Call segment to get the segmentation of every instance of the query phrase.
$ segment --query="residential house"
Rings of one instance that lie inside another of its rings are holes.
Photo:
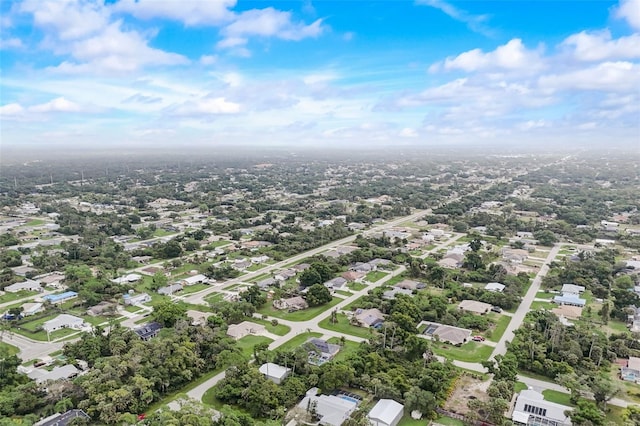
[[[72,291],[69,291],[58,294],[52,294],[42,297],[43,301],[48,301],[53,304],[60,304],[68,301],[74,298],[78,298],[78,293]]]
[[[23,265],[24,266],[19,266],[10,268],[13,272],[14,274],[19,276],[26,277],[27,274],[36,272],[38,271],[34,268],[29,266]]]
[[[111,282],[115,283],[116,284],[128,284],[133,283],[139,281],[143,277],[139,274],[131,273],[111,280]]]
[[[311,352],[315,352],[323,360],[330,360],[340,351],[341,347],[338,345],[329,343],[325,340],[318,338],[311,338],[305,343],[305,347]]]
[[[167,286],[163,287],[162,287],[157,290],[158,294],[165,295],[172,295],[183,290],[183,287],[181,283],[174,283]]]
[[[354,314],[354,315],[361,327],[371,327],[376,328],[382,325],[384,321],[384,315],[379,309],[375,308],[369,309],[357,309]]]
[[[280,271],[276,274],[274,276],[275,280],[280,281],[285,281],[296,276],[297,272],[295,269],[291,268],[292,269],[285,269]]]
[[[515,425],[532,425],[571,426],[571,420],[565,413],[573,408],[545,400],[542,394],[534,390],[528,389],[520,392],[516,400],[515,406],[513,410],[511,418]]]
[[[30,378],[39,384],[61,380],[67,380],[75,377],[81,372],[74,365],[68,364],[63,366],[55,367],[50,371],[43,368],[24,369],[23,372]]]
[[[571,295],[578,296],[584,292],[586,287],[572,284],[563,284],[561,291],[562,295]]]
[[[88,309],[87,310],[87,314],[91,316],[110,315],[114,314],[116,309],[116,305],[109,302],[104,301]]]
[[[351,271],[347,271],[341,275],[343,278],[350,282],[360,281],[366,274],[362,272]]]
[[[157,336],[162,327],[159,323],[153,321],[137,327],[132,330],[143,340],[147,341],[152,338]]]
[[[291,372],[291,369],[272,363],[265,363],[259,367],[259,371],[268,379],[277,384],[281,384]]]
[[[337,277],[324,283],[324,286],[330,289],[337,290],[339,290],[346,286],[347,282],[348,283],[346,279],[342,277]]]
[[[443,258],[437,262],[439,266],[440,266],[447,269],[456,269],[461,267],[462,263],[462,262],[457,260],[454,258]]]
[[[559,305],[566,305],[582,307],[586,306],[586,300],[579,297],[573,294],[569,294],[565,295],[558,295],[554,297],[553,302]]]
[[[66,314],[61,314],[57,316],[57,317],[47,321],[41,327],[48,333],[65,328],[71,328],[79,330],[85,326],[84,319],[72,315]]]
[[[415,290],[425,288],[427,284],[416,281],[405,279],[395,284],[394,287],[401,289],[411,290]]]
[[[273,301],[273,305],[275,309],[293,311],[302,310],[308,308],[308,304],[305,299],[300,296],[294,296],[294,297],[275,300]]]
[[[4,291],[10,293],[17,293],[21,291],[33,291],[40,292],[44,291],[39,282],[31,280],[27,280],[23,282],[19,282],[9,285],[4,288]]]
[[[24,317],[33,315],[43,310],[43,303],[39,303],[35,302],[37,303],[25,303],[21,306],[22,314]]]
[[[39,421],[32,426],[66,426],[71,425],[74,420],[78,418],[83,418],[90,422],[90,416],[83,411],[78,409],[73,409],[61,414],[59,413],[54,414]]]
[[[486,290],[492,292],[503,292],[505,285],[500,283],[494,282],[490,282],[483,288]]]
[[[490,311],[492,305],[490,304],[473,300],[464,300],[459,303],[458,308],[465,311],[477,314],[484,314]]]
[[[198,274],[196,275],[190,276],[180,280],[180,283],[185,286],[189,286],[201,283],[208,283],[209,279],[204,275],[202,274]]]
[[[358,404],[355,400],[343,398],[335,395],[318,395],[318,388],[313,388],[308,390],[305,396],[297,406],[303,409],[308,409],[313,406],[315,414],[319,419],[318,424],[325,426],[341,426],[344,421],[348,419],[352,412],[356,410]]]
[[[61,288],[64,286],[63,282],[65,278],[65,274],[54,272],[49,274],[39,276],[34,278],[34,280],[38,281],[42,286],[46,287]]]
[[[412,290],[395,287],[394,287],[389,290],[385,291],[382,296],[382,298],[387,300],[391,300],[395,299],[398,294],[404,295],[412,297],[414,292],[410,291]]]
[[[250,258],[250,262],[253,264],[258,264],[266,262],[269,260],[269,256],[265,255],[260,255],[262,256],[258,256],[252,257]]]
[[[266,328],[263,325],[247,321],[244,321],[238,324],[232,324],[228,326],[227,335],[237,340],[248,335],[260,335],[266,332]]]
[[[376,258],[368,262],[371,265],[376,268],[386,268],[390,267],[393,263],[391,260],[379,258]]]
[[[276,285],[278,282],[275,278],[271,277],[270,277],[257,282],[256,285],[261,289],[265,289],[268,287]]]
[[[372,426],[397,426],[404,414],[404,406],[401,404],[391,399],[380,399],[367,415]]]
[[[303,263],[295,265],[292,268],[296,270],[297,272],[301,272],[309,268],[310,268],[310,264],[306,263]]]
[[[132,294],[127,294],[123,295],[123,301],[125,305],[135,306],[143,303],[150,302],[151,298],[149,294],[145,293],[141,293],[136,295]]]
[[[252,265],[250,261],[246,260],[236,260],[231,266],[235,269],[240,271],[244,271]]]
[[[420,333],[418,336],[432,339],[436,339],[456,345],[460,345],[468,341],[472,333],[472,330],[431,322],[427,322],[423,321],[417,325],[419,329],[425,328],[421,335]]]
[[[350,271],[358,272],[367,273],[375,269],[376,268],[369,263],[358,262],[348,267]]]

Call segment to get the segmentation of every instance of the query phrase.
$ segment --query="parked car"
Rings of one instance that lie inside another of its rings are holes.
[[[479,336],[474,336],[473,335],[472,340],[477,342],[481,342],[485,341],[485,338],[482,336],[481,336],[477,335]]]
[[[491,309],[492,312],[500,313],[502,312],[502,308],[498,306],[492,306]]]

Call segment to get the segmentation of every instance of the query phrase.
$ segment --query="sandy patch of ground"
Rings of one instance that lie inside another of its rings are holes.
[[[450,398],[445,403],[443,409],[464,415],[469,411],[467,404],[471,399],[479,399],[485,401],[490,400],[486,393],[491,381],[489,380],[482,381],[465,374],[458,381],[455,389]]]

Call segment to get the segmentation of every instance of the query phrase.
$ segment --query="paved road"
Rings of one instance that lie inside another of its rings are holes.
[[[278,319],[279,323],[287,325],[291,328],[290,332],[285,335],[278,338],[269,345],[269,349],[273,350],[287,342],[296,336],[309,330],[319,332],[326,336],[339,338],[344,336],[347,339],[353,341],[362,341],[367,339],[360,338],[331,330],[320,328],[318,324],[323,320],[331,316],[331,310],[340,310],[357,299],[367,294],[371,290],[382,285],[394,277],[398,276],[406,270],[405,266],[401,266],[381,279],[361,290],[352,292],[353,294],[337,304],[331,309],[327,310],[310,320],[304,321],[291,321]],[[191,390],[187,392],[187,396],[200,401],[205,392],[224,378],[224,371]],[[430,252],[434,252],[453,243],[461,237],[459,233],[434,247]],[[173,409],[177,408],[178,404],[174,401],[168,405]],[[284,263],[286,264],[291,263],[291,258]]]
[[[504,355],[507,350],[507,342],[511,342],[514,337],[514,331],[519,328],[523,321],[526,314],[530,311],[530,307],[540,287],[542,280],[549,271],[549,265],[556,257],[562,245],[556,244],[549,252],[544,262],[533,281],[517,310],[512,316],[511,320],[504,333],[493,352],[490,359],[494,359],[498,355]]]
[[[5,331],[1,336],[2,341],[11,345],[18,347],[20,351],[19,356],[24,361],[41,358],[53,352],[60,350],[68,340],[63,342],[42,342],[33,340],[16,333]]]

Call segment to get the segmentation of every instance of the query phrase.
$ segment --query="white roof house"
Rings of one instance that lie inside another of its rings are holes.
[[[43,309],[43,303],[24,303],[21,307],[23,316],[29,316],[39,312]]]
[[[373,426],[396,426],[404,415],[404,406],[396,401],[389,399],[381,399],[373,408],[368,415],[370,421]]]
[[[548,401],[545,401],[543,395],[536,391],[530,389],[521,391],[517,398],[512,417],[514,424],[554,424],[558,426],[569,426],[572,424],[570,418],[563,413],[573,408]]]
[[[47,321],[43,324],[42,328],[47,332],[52,332],[59,329],[66,328],[81,329],[84,325],[84,319],[72,315],[66,314],[61,314],[57,316],[57,317]]]
[[[181,280],[181,281],[184,285],[188,286],[200,283],[204,283],[208,282],[208,278],[204,275],[202,274],[198,274],[196,275],[190,276]]]
[[[227,335],[237,340],[248,335],[259,335],[263,334],[266,330],[265,326],[263,325],[247,321],[244,321],[238,324],[233,324],[229,325],[227,331]]]
[[[272,363],[265,363],[259,367],[259,371],[268,379],[277,384],[280,384],[288,376],[291,371],[291,369]]]
[[[76,376],[81,372],[74,365],[69,364],[59,367],[55,367],[50,371],[43,369],[33,369],[26,372],[27,376],[38,383],[38,384],[45,383],[49,381],[55,381],[59,380],[68,379]]]
[[[306,395],[297,406],[306,410],[310,404],[315,404],[315,412],[320,419],[319,424],[327,426],[341,426],[343,423],[357,407],[358,403],[349,399],[344,399],[334,395],[317,395],[318,388],[311,388]]]
[[[131,283],[139,281],[142,277],[140,274],[131,273],[111,280],[111,282],[118,284],[122,284]]]
[[[20,291],[35,291],[42,292],[42,287],[38,282],[31,280],[25,280],[27,281],[15,283],[5,287],[4,291],[11,293],[16,293]]]
[[[573,284],[563,284],[561,291],[562,295],[570,295],[568,294],[578,295],[584,292],[586,287]]]
[[[490,282],[485,286],[485,290],[493,292],[501,292],[504,290],[505,286],[505,285],[500,283],[494,282]]]

